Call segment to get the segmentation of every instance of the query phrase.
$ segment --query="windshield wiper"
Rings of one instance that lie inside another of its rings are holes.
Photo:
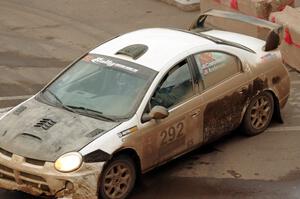
[[[110,117],[103,115],[103,113],[99,111],[94,110],[87,108],[79,106],[65,105],[66,107],[70,109],[83,111],[84,114],[88,115],[93,117],[100,118],[113,122],[115,122],[115,120]],[[77,113],[79,112],[77,111],[76,111]]]
[[[51,90],[47,89],[46,91],[51,94],[58,103],[60,106],[61,107],[71,112],[76,112],[74,110],[65,105],[64,104]]]
[[[52,95],[59,104],[64,104],[62,102],[51,90],[47,89],[46,91]]]
[[[115,122],[115,120],[107,116],[103,115],[103,113],[99,111],[94,110],[83,107],[74,106],[70,105],[65,105],[51,90],[47,89],[46,92],[50,93],[53,97],[58,103],[60,107],[71,112],[80,114],[81,112],[81,115],[83,110],[83,114],[94,117],[95,118],[99,118],[114,122]],[[80,113],[78,111],[79,109]]]

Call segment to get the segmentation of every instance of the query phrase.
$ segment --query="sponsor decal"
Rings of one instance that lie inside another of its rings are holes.
[[[96,57],[94,57],[91,55],[86,55],[82,60],[86,62],[91,62],[91,60],[95,58]]]
[[[138,72],[138,70],[121,64],[113,62],[112,60],[106,58],[100,57],[98,57],[93,59],[90,61],[96,64],[103,64],[107,66],[108,67],[113,67],[118,68],[134,73]]]
[[[200,59],[200,63],[203,65],[205,65],[215,61],[214,57],[213,59],[213,54],[210,52],[206,53],[204,53],[200,54],[199,59]]]
[[[133,127],[129,129],[124,131],[117,134],[119,138],[121,138],[126,137],[126,136],[131,134],[137,132],[138,128],[137,127]]]
[[[200,62],[202,66],[201,71],[202,69],[201,74],[205,76],[212,72],[216,71],[218,69],[223,67],[224,66],[222,63],[225,59],[225,57],[219,53],[207,52],[208,53],[204,53],[200,54],[199,59]]]
[[[270,60],[276,58],[276,55],[273,53],[269,53],[265,55],[260,58],[264,61]]]

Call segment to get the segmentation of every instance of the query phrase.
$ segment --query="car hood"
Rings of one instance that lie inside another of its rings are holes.
[[[33,99],[30,100],[20,105],[11,111],[0,120],[0,148],[12,153],[28,158],[53,162],[62,155],[68,152],[78,151],[85,146],[108,131],[120,124],[116,122],[109,122],[95,119],[73,113],[63,109],[50,106]]]

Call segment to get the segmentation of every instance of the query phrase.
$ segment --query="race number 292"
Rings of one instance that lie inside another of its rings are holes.
[[[160,133],[160,136],[162,140],[161,143],[161,145],[167,145],[183,137],[184,135],[183,131],[184,127],[184,126],[183,122],[180,122],[176,124],[172,126],[171,126]]]

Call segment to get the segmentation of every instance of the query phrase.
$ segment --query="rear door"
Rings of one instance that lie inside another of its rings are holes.
[[[201,95],[204,101],[203,120],[203,135],[204,143],[212,142],[228,132],[229,132],[238,127],[241,121],[244,108],[248,99],[247,93],[248,91],[249,78],[247,73],[243,71],[242,63],[238,57],[232,54],[220,51],[207,51],[209,52],[204,52],[194,55],[196,65],[200,74],[200,78],[199,82]]]

